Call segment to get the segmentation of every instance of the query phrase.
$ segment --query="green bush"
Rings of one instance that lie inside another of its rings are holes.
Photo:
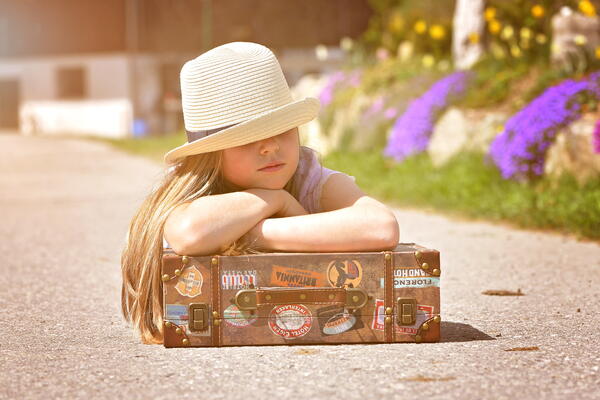
[[[580,237],[600,239],[600,177],[582,187],[569,175],[555,181],[545,178],[534,184],[525,184],[503,179],[497,169],[488,163],[481,153],[463,153],[456,156],[441,168],[434,168],[427,154],[421,154],[407,158],[400,164],[381,155],[382,147],[369,152],[333,152],[324,157],[324,165],[330,168],[343,171],[356,177],[357,183],[366,192],[396,206],[426,207],[452,214],[510,222],[522,227],[548,229],[572,233]]]

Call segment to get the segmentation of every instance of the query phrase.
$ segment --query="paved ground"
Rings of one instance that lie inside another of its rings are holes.
[[[368,399],[373,398],[564,398],[597,399],[600,386],[600,316],[600,246],[557,235],[522,231],[484,223],[465,222],[408,210],[397,210],[402,242],[414,241],[440,250],[443,270],[442,299],[443,343],[322,346],[290,346],[171,349],[140,344],[121,320],[119,308],[120,273],[119,257],[129,219],[163,168],[142,158],[125,155],[102,144],[69,139],[34,138],[0,134],[0,319],[0,398],[185,398],[236,398],[259,397]],[[504,297],[481,295],[485,289],[520,289],[526,296]],[[512,348],[537,346],[535,351],[505,351]]]

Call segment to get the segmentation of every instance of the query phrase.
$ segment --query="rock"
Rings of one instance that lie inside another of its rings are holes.
[[[328,150],[333,149],[338,149],[344,144],[352,142],[354,137],[361,134],[357,129],[362,114],[366,108],[370,106],[373,100],[369,97],[358,91],[352,98],[349,105],[343,108],[338,108],[335,112],[334,118],[329,131],[325,136],[328,143]]]
[[[466,110],[465,112],[470,124],[469,139],[464,150],[472,150],[487,153],[490,145],[494,139],[502,130],[505,123],[510,116],[502,112],[475,110]]]
[[[589,179],[600,176],[600,154],[594,152],[593,145],[593,134],[596,122],[600,117],[600,112],[585,113],[581,118],[558,133],[554,143],[550,146],[546,155],[545,166],[544,172],[547,176],[555,178],[559,177],[565,173],[571,174],[581,185],[586,183]]]
[[[464,147],[468,138],[469,123],[462,111],[455,108],[451,108],[442,115],[436,124],[428,145],[427,151],[434,166],[438,167],[444,164]]]
[[[595,58],[595,50],[600,44],[600,18],[587,16],[578,12],[574,12],[567,7],[563,7],[560,13],[553,16],[551,21],[552,27],[551,61],[570,73],[585,70],[587,66],[586,58],[589,57]]]
[[[495,136],[499,133],[508,116],[505,113],[480,110],[461,110],[455,107],[450,107],[440,118],[436,124],[428,145],[427,151],[431,159],[434,166],[439,167],[443,165],[447,162],[455,155],[461,151],[466,151],[487,152],[488,148]]]
[[[363,151],[371,149],[375,146],[384,146],[387,139],[387,133],[393,122],[393,119],[386,117],[385,112],[380,112],[369,115],[362,115],[356,127],[356,131],[349,145],[349,149],[352,151]]]

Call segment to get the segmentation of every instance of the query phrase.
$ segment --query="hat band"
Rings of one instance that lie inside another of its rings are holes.
[[[190,143],[203,138],[210,135],[238,124],[240,123],[238,123],[226,126],[207,130],[194,131],[194,132],[186,130],[186,132],[188,143]]]

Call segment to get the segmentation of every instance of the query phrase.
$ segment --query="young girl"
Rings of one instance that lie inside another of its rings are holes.
[[[270,49],[256,43],[232,42],[215,48],[186,63],[181,71],[182,104],[188,142],[165,154],[165,161],[171,168],[143,202],[130,224],[121,260],[123,281],[121,302],[123,315],[140,334],[143,343],[163,343],[161,259],[164,247],[171,247],[177,254],[195,256],[216,254],[227,255],[266,252],[343,252],[392,250],[399,242],[399,226],[394,214],[382,203],[364,194],[349,175],[322,167],[316,152],[308,147],[300,145],[297,127],[315,118],[319,109],[318,99],[310,98],[294,101],[278,62]]]

